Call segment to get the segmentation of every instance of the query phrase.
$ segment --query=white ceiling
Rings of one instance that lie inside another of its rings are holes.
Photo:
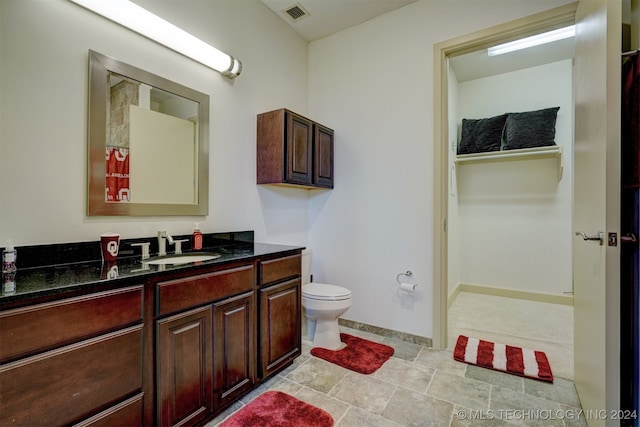
[[[450,63],[458,82],[462,82],[519,70],[573,58],[575,42],[574,38],[570,38],[497,56],[489,57],[485,49],[459,56],[450,58]]]
[[[310,42],[364,22],[412,3],[417,0],[260,0],[305,39]],[[459,82],[461,82],[559,61],[565,59],[572,58],[574,53],[574,39],[565,40],[494,57],[488,57],[485,49],[460,56],[451,59],[451,64]],[[298,5],[307,11],[309,15],[294,21],[285,11],[294,5]]]
[[[417,0],[260,0],[299,33],[306,41],[312,41],[364,22],[381,15],[414,2]],[[287,14],[282,11],[296,4],[300,5],[310,14],[295,21]]]

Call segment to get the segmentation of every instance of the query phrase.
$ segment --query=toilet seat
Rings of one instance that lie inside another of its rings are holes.
[[[309,299],[327,301],[336,301],[351,299],[351,291],[343,287],[335,285],[318,283],[310,283],[302,286],[302,296]]]

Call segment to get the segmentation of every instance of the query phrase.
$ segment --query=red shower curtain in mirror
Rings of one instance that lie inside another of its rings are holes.
[[[106,202],[128,202],[130,190],[129,187],[129,148],[107,147],[106,150]]]

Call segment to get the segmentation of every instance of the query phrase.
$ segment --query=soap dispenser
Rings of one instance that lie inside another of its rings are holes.
[[[2,294],[7,295],[15,293],[16,287],[15,281],[16,271],[16,261],[17,253],[11,240],[8,240],[5,248],[2,254]]]
[[[11,273],[15,273],[16,269],[16,263],[17,253],[14,247],[12,240],[7,240],[7,244],[3,252],[2,257],[2,272],[5,274]]]
[[[203,246],[203,237],[200,228],[200,224],[196,223],[193,230],[192,241],[192,249],[195,250],[201,250]]]

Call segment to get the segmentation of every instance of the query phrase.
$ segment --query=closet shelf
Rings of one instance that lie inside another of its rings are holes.
[[[562,159],[562,149],[559,145],[550,146],[508,150],[458,155],[456,156],[454,162],[459,165],[466,164],[489,162],[527,160],[551,158],[557,158],[558,168],[558,181],[562,179],[563,172]]]

